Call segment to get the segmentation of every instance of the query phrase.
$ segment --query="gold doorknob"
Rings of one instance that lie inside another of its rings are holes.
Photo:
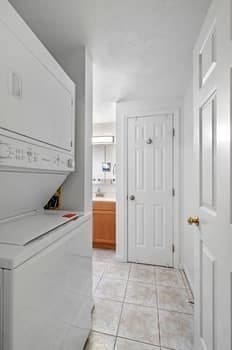
[[[190,216],[188,219],[188,224],[191,225],[195,224],[195,225],[199,226],[200,222],[200,220],[198,216]]]

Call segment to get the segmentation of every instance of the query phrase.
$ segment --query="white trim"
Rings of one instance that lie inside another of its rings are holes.
[[[191,289],[192,294],[194,295],[194,289],[193,282],[192,282],[190,274],[188,269],[186,265],[187,264],[183,264],[182,268],[185,274],[188,281],[189,285]]]
[[[147,114],[142,112],[134,114],[126,115],[121,114],[117,116],[117,123],[116,121],[117,131],[117,187],[116,194],[117,198],[116,221],[117,221],[116,236],[116,257],[118,260],[126,262],[128,258],[128,243],[127,220],[128,216],[127,199],[127,143],[128,119],[132,117],[138,117],[151,116],[163,114],[169,114],[173,115],[173,123],[175,130],[174,145],[174,166],[173,179],[175,191],[173,214],[174,221],[173,224],[173,242],[175,246],[174,261],[174,267],[179,267],[181,259],[180,252],[180,243],[181,239],[180,234],[180,219],[181,215],[180,210],[180,198],[181,196],[180,189],[180,136],[181,132],[180,127],[180,109],[177,108],[170,109],[156,110],[152,113]]]
[[[173,174],[174,180],[173,178],[174,184],[175,192],[173,212],[174,217],[173,228],[173,236],[174,234],[173,241],[175,246],[174,261],[174,266],[179,268],[181,261],[181,218],[180,201],[181,197],[180,178],[180,159],[181,161],[180,154],[180,138],[181,134],[180,125],[180,109],[173,111],[173,122],[175,130],[175,134],[173,146],[174,153],[173,164],[174,169]]]

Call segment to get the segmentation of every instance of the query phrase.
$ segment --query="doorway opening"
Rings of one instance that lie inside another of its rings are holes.
[[[93,248],[98,249],[102,249],[115,250],[116,246],[116,142],[115,123],[95,123],[93,126],[93,137],[92,141],[93,153],[93,175],[92,179],[93,197]]]

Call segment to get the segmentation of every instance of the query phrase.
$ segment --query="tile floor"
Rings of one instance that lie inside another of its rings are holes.
[[[115,260],[114,252],[105,250],[94,250],[93,257],[93,290],[95,302],[95,309],[93,315],[92,333],[85,350],[164,350],[168,349],[177,350],[192,350],[193,346],[193,313],[192,296],[187,283],[182,272],[178,270],[151,266],[127,263],[120,263]]]

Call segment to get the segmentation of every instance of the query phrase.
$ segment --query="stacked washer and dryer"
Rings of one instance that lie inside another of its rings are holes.
[[[83,348],[91,327],[92,294],[91,289],[91,222],[89,214],[59,210],[43,210],[44,206],[71,172],[75,170],[75,85],[6,0],[0,0],[0,45],[1,49],[0,60],[0,350],[79,350]]]

